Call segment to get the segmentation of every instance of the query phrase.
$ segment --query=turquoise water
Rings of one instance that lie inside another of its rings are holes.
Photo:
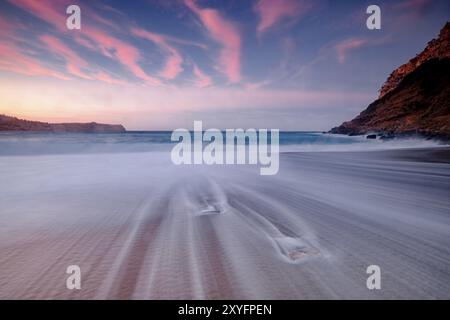
[[[171,141],[171,131],[131,131],[123,133],[48,133],[24,132],[0,132],[0,156],[11,155],[57,154],[78,153],[140,152],[153,152],[170,150],[176,142]],[[437,146],[436,142],[417,139],[400,140],[385,142],[378,140],[368,140],[363,136],[352,137],[343,135],[335,135],[317,132],[297,131],[299,132],[280,132],[279,141],[281,151],[339,151],[377,149],[407,147],[420,147]],[[267,136],[270,138],[270,131]]]

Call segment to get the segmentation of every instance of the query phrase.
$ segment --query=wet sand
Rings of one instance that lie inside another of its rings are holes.
[[[297,152],[282,154],[279,173],[275,176],[260,176],[257,166],[173,166],[165,153],[5,156],[0,158],[0,299],[345,299],[450,299],[450,167],[447,149],[439,149],[438,157],[426,149],[359,152]],[[81,290],[67,290],[66,285],[66,267],[73,264],[81,266]],[[381,290],[368,290],[366,268],[374,264],[381,267]]]

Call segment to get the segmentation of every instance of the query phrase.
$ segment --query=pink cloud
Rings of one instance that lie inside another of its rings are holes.
[[[65,5],[69,5],[68,1],[60,0],[53,1],[47,0],[7,0],[12,4],[24,10],[54,26],[60,31],[67,31],[66,24]]]
[[[94,76],[96,80],[97,80],[110,84],[118,85],[122,85],[126,84],[125,82],[117,79],[102,71],[97,71]]]
[[[300,17],[304,13],[311,9],[311,5],[309,2],[297,0],[259,0],[255,7],[255,11],[259,14],[260,20],[257,29],[258,34],[262,34],[285,18],[290,18],[292,19]]]
[[[92,80],[91,76],[81,70],[81,67],[86,67],[88,66],[87,62],[77,55],[78,54],[55,37],[49,35],[45,35],[40,37],[41,40],[51,52],[61,57],[63,57],[66,62],[67,71],[71,74],[84,79]]]
[[[197,15],[208,32],[213,39],[222,45],[222,48],[219,59],[221,71],[226,75],[230,82],[235,83],[241,81],[241,60],[241,37],[237,26],[223,17],[216,9],[204,9],[199,7],[194,0],[185,0],[185,4]]]
[[[116,59],[122,64],[138,78],[143,80],[153,85],[159,85],[162,83],[157,79],[150,76],[140,67],[139,62],[141,59],[141,55],[138,49],[111,35],[99,29],[83,24],[83,32],[82,36],[76,36],[75,39],[78,43],[92,50],[100,49],[101,53],[110,58]],[[9,2],[45,21],[51,24],[61,32],[67,32],[66,27],[66,21],[65,8],[70,3],[65,0],[58,0],[54,1],[44,0],[37,1],[33,0],[8,0]],[[69,71],[77,73],[77,71],[72,64]]]
[[[8,43],[3,43],[1,52],[5,54],[0,61],[0,68],[3,70],[33,76],[37,75],[54,77],[59,79],[68,80],[73,79],[58,71],[53,70],[43,66],[41,62],[25,54],[26,50],[20,49],[10,42],[17,38],[13,33],[19,29],[26,29],[23,25],[10,21],[4,16],[0,21],[0,27],[4,30],[8,30]],[[62,57],[66,63],[66,72],[77,77],[89,80],[97,80],[113,84],[123,84],[125,83],[112,77],[104,72],[85,72],[81,68],[87,69],[89,65],[86,61],[79,56],[76,51],[72,49],[55,37],[50,35],[44,35],[39,38],[45,45],[45,49],[56,55]],[[40,1],[20,0],[8,0],[13,4],[58,28],[59,31],[66,31],[65,26],[66,17],[64,11],[58,10],[58,4],[64,5],[68,1],[56,1],[56,6],[54,1],[50,2],[45,0]],[[94,50],[96,49],[95,44],[91,39],[87,39],[83,45]]]
[[[349,52],[357,49],[367,44],[367,40],[363,39],[349,39],[338,43],[335,47],[339,63],[343,64],[346,60],[346,58]]]
[[[181,65],[183,61],[182,57],[177,53],[179,52],[176,51],[172,52],[166,63],[165,69],[161,72],[161,76],[168,79],[173,79],[177,77],[177,76],[183,69]]]
[[[198,87],[202,88],[207,87],[212,85],[212,79],[207,75],[200,70],[197,65],[194,65],[193,70],[193,72],[196,78],[195,85]]]
[[[141,55],[138,49],[133,46],[126,43],[121,40],[109,35],[101,30],[87,26],[85,29],[89,39],[94,42],[95,46],[97,46],[104,55],[111,58],[115,58],[137,77],[153,85],[160,85],[161,83],[159,80],[146,74],[146,73],[140,66],[138,62],[141,60]],[[82,44],[85,42],[80,42],[78,43]]]
[[[81,68],[87,69],[90,65],[73,50],[63,43],[58,39],[49,35],[45,35],[40,37],[41,41],[46,45],[48,50],[57,55],[63,58],[66,62],[66,68],[68,73],[81,78],[88,80],[97,80],[105,82],[111,84],[123,84],[124,82],[118,80],[112,77],[106,73],[102,71],[95,72],[91,71],[88,73],[82,70]]]
[[[34,58],[27,55],[26,53],[33,53],[33,51],[29,49],[23,49],[15,44],[20,42],[21,38],[18,38],[15,32],[19,30],[24,30],[25,26],[19,22],[12,20],[9,17],[1,15],[0,18],[0,28],[2,31],[0,39],[0,70],[31,76],[45,76],[54,77],[63,80],[69,80],[71,78],[58,71],[53,70],[43,65],[41,62]]]
[[[2,54],[0,57],[0,70],[21,74],[31,76],[47,76],[57,78],[63,80],[70,80],[70,78],[65,75],[61,72],[55,71],[44,66],[37,60],[27,56],[22,53],[21,50],[10,43],[5,43],[1,42],[0,45],[0,51]]]
[[[168,43],[167,38],[159,34],[154,33],[141,29],[135,28],[132,29],[132,33],[137,36],[148,40],[155,43],[163,49],[169,56],[166,61],[164,69],[159,74],[164,78],[169,79],[173,79],[177,77],[177,75],[183,71],[182,62],[183,64],[183,59],[181,55],[176,48],[175,48]]]

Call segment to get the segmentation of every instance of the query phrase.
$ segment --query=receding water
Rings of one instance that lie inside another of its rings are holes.
[[[97,153],[166,151],[171,149],[176,142],[171,141],[171,131],[132,131],[124,133],[46,133],[14,132],[0,133],[0,155],[62,154],[69,153]],[[341,151],[385,149],[434,147],[440,144],[436,142],[419,139],[403,139],[386,141],[378,140],[369,140],[362,136],[353,136],[325,134],[318,132],[280,132],[279,142],[281,151]]]

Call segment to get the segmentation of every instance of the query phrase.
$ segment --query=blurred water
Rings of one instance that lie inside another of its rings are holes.
[[[401,151],[374,152],[328,152],[284,153],[280,155],[280,172],[273,176],[260,176],[257,166],[174,166],[165,152],[100,153],[0,157],[0,299],[28,298],[33,299],[202,299],[394,299],[448,299],[450,295],[450,164],[395,160],[389,154]],[[67,290],[65,286],[67,265],[80,265],[82,276],[82,290]],[[368,290],[366,268],[374,263],[382,269],[382,290]],[[99,137],[87,135],[74,139],[79,140]]]
[[[170,141],[172,131],[131,131],[124,133],[47,133],[25,132],[0,132],[0,155],[66,154],[89,153],[116,153],[163,151],[171,150],[175,142]],[[419,139],[404,139],[384,141],[380,140],[369,140],[362,136],[353,136],[324,134],[319,132],[280,132],[280,139],[281,151],[343,151],[362,150],[435,147],[440,145],[436,142]]]

